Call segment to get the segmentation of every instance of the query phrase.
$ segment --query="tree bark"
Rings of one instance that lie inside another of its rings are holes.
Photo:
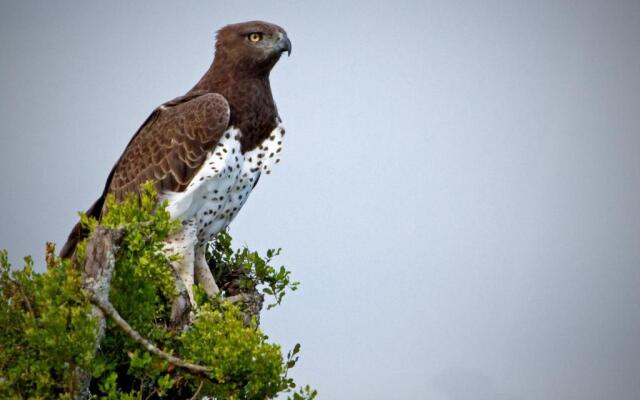
[[[115,266],[115,255],[117,251],[119,242],[123,235],[123,231],[105,228],[98,226],[94,231],[86,246],[85,259],[83,274],[83,287],[90,295],[108,303],[108,298],[113,270]],[[91,395],[89,389],[91,373],[77,368],[75,372],[77,385],[76,389],[72,395],[74,399],[82,400],[89,399]],[[97,325],[95,344],[95,349],[98,349],[105,333],[106,324],[105,315],[101,309],[94,304],[92,308],[92,314],[95,318]]]

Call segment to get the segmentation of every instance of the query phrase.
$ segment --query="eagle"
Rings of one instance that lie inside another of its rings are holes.
[[[150,180],[154,182],[160,200],[168,200],[168,210],[172,218],[182,221],[181,229],[166,240],[165,248],[168,253],[179,253],[183,256],[172,265],[185,284],[191,301],[193,297],[192,287],[194,283],[200,283],[208,295],[214,296],[219,290],[205,258],[207,244],[235,218],[263,173],[268,175],[280,158],[285,131],[272,95],[269,78],[270,72],[284,52],[291,53],[292,45],[285,30],[274,24],[262,21],[250,21],[226,26],[217,31],[214,59],[210,67],[194,87],[185,94],[162,104],[151,113],[132,138],[109,174],[102,194],[88,210],[87,215],[99,219],[105,211],[105,198],[112,193],[120,201],[129,193],[139,191],[141,184]],[[78,242],[88,235],[78,223],[73,229],[60,253],[63,258],[72,258]]]

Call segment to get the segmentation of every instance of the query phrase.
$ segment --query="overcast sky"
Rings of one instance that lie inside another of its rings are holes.
[[[319,389],[321,399],[555,400],[638,400],[640,392],[640,1],[441,1],[436,2],[248,1],[241,2],[1,1],[0,14],[0,248],[8,248],[14,261],[30,253],[41,263],[45,240],[62,244],[79,211],[88,207],[101,191],[108,172],[139,125],[156,105],[188,91],[211,63],[214,31],[227,23],[260,18],[283,25],[294,44],[291,58],[283,58],[271,74],[274,95],[287,130],[283,159],[272,175],[262,180],[231,228],[237,242],[258,249],[283,246],[282,261],[303,285],[276,310],[263,313],[263,329],[286,348],[302,342],[302,357],[294,377]]]

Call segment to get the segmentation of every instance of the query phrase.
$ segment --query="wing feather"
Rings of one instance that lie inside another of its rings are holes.
[[[100,218],[104,208],[106,194],[112,193],[121,200],[127,192],[137,192],[141,184],[148,180],[153,180],[159,193],[183,191],[205,160],[209,150],[214,148],[228,127],[230,116],[230,109],[225,97],[214,93],[193,92],[172,100],[155,109],[144,122],[130,141],[122,155],[112,169],[107,179],[103,193],[87,212],[89,216]],[[77,243],[89,233],[78,222],[72,230],[60,253],[61,258],[69,258],[73,256]]]
[[[141,128],[129,144],[115,166],[113,176],[108,187],[108,193],[112,193],[120,200],[129,192],[137,192],[141,184],[149,179],[155,181],[157,190],[161,193],[166,191],[179,192],[184,191],[204,162],[209,151],[215,147],[222,135],[228,127],[230,115],[229,105],[222,95],[212,93],[208,93],[179,101],[173,100],[158,108]]]

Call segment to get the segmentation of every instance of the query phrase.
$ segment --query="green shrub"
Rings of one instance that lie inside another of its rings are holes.
[[[95,399],[149,399],[158,398],[181,399],[208,397],[214,399],[265,399],[288,393],[290,399],[314,399],[317,393],[306,386],[295,392],[295,384],[287,374],[298,360],[299,344],[284,357],[279,345],[269,342],[254,318],[248,320],[241,306],[225,301],[224,297],[210,298],[197,288],[193,323],[185,331],[170,328],[170,309],[175,293],[173,277],[166,255],[162,251],[163,241],[180,223],[171,220],[164,204],[158,205],[151,185],[145,185],[140,196],[133,195],[120,204],[109,198],[107,202],[108,212],[100,222],[103,226],[124,229],[124,235],[117,255],[110,293],[110,302],[136,331],[167,353],[210,368],[209,374],[193,374],[152,355],[121,331],[111,320],[107,319],[106,334],[96,352],[96,322],[91,315],[92,306],[82,288],[80,268],[55,256],[53,246],[48,246],[46,273],[36,273],[31,258],[26,258],[23,270],[11,270],[6,251],[0,252],[0,398],[14,399],[24,398],[35,399],[70,398],[77,390],[79,370],[89,371],[92,376],[90,390]],[[270,264],[281,250],[269,250],[264,257],[245,248],[233,250],[230,234],[222,232],[209,253],[210,261],[216,265],[216,278],[227,295],[254,290],[274,299],[269,308],[281,302],[287,289],[295,290],[297,286],[284,267],[275,268]],[[83,215],[80,220],[92,231],[99,223]],[[80,243],[77,253],[78,265],[82,265],[86,243]]]

